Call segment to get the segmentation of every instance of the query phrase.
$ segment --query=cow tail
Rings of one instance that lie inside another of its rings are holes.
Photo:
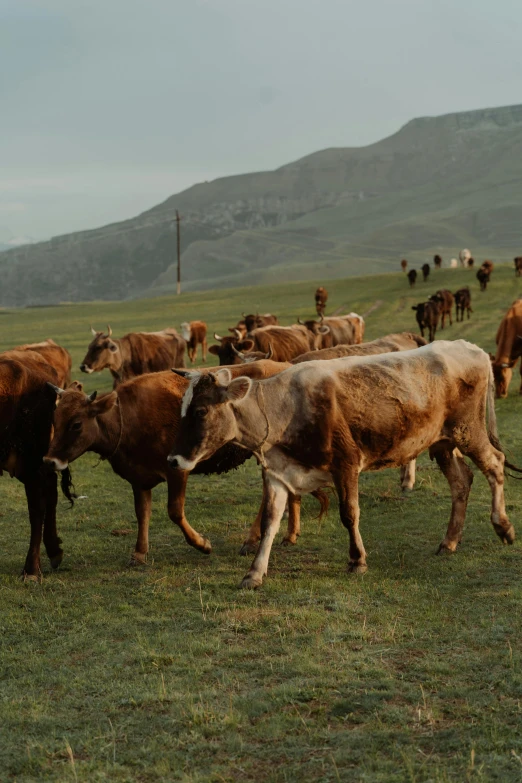
[[[74,487],[70,470],[68,467],[61,471],[60,484],[61,490],[66,499],[70,502],[71,508],[74,504],[74,499],[78,498],[74,491]]]
[[[496,416],[495,405],[495,391],[493,373],[491,362],[489,362],[489,374],[487,394],[487,405],[488,409],[487,426],[488,436],[491,444],[505,456],[505,452],[499,439]],[[510,462],[506,458],[504,466],[516,472],[522,473],[522,469]]]
[[[311,493],[320,503],[320,510],[317,518],[320,522],[328,511],[330,502],[327,494],[321,490],[316,490]]]

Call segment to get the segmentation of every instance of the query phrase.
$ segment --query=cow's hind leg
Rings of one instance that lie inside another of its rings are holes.
[[[41,477],[37,475],[24,478],[23,480],[27,501],[31,530],[30,543],[22,575],[25,581],[38,581],[41,576],[40,559],[40,551],[45,511],[44,497]]]
[[[205,554],[209,554],[212,548],[210,541],[202,536],[195,530],[191,526],[185,517],[184,506],[188,476],[188,472],[179,470],[174,470],[169,473],[168,480],[168,511],[170,519],[179,526],[188,544],[194,547]]]
[[[505,458],[503,453],[494,448],[485,435],[484,442],[479,445],[468,448],[465,452],[473,461],[486,477],[490,486],[492,494],[491,522],[497,534],[505,544],[512,544],[515,539],[515,531],[506,514],[504,494],[504,468]]]
[[[207,351],[207,340],[205,337],[201,344],[202,348],[202,360],[205,364],[206,361]]]
[[[43,539],[46,551],[53,569],[56,569],[61,564],[63,557],[63,551],[61,547],[61,541],[57,533],[56,520],[56,511],[58,499],[58,492],[57,485],[58,479],[55,471],[49,471],[43,476],[45,503],[45,509],[43,535]]]
[[[400,478],[401,488],[403,492],[412,491],[414,487],[415,483],[416,471],[416,460],[412,460],[406,464],[400,467]]]
[[[288,525],[287,532],[281,543],[284,545],[295,545],[300,534],[300,522],[301,500],[301,496],[289,493],[288,502]]]
[[[339,499],[339,510],[342,523],[347,528],[349,535],[349,560],[348,571],[354,573],[364,573],[367,569],[366,554],[359,530],[359,524],[360,512],[358,494],[358,469],[351,464],[343,470],[334,473],[334,480]]]
[[[288,491],[283,484],[269,476],[264,476],[266,496],[261,523],[261,539],[257,553],[248,572],[241,583],[241,588],[256,588],[261,586],[264,577],[267,573],[269,558],[274,539],[279,530],[282,517],[288,497]]]
[[[255,519],[250,527],[248,535],[246,539],[243,543],[240,550],[240,555],[256,554],[261,536],[261,523],[266,501],[266,493],[265,478],[263,474],[263,493],[261,503]]]
[[[445,552],[454,552],[461,541],[469,495],[473,479],[473,473],[463,459],[458,449],[453,449],[446,443],[440,443],[430,447],[430,458],[435,458],[450,487],[452,502],[450,519],[446,534],[438,549],[438,553]]]

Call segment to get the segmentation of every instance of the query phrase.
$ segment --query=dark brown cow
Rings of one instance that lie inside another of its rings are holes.
[[[248,337],[254,329],[272,325],[278,325],[278,321],[277,317],[269,313],[263,314],[265,315],[253,314],[243,315],[246,333]]]
[[[237,364],[243,364],[239,354],[250,351],[254,346],[254,340],[250,338],[243,339],[239,330],[235,330],[236,334],[233,336],[228,336],[221,337],[218,333],[214,333],[214,338],[219,342],[209,347],[209,353],[218,356],[220,366],[232,365]]]
[[[433,295],[428,300],[438,303],[441,320],[441,329],[444,329],[446,316],[450,317],[449,318],[450,325],[452,325],[452,310],[454,302],[454,296],[448,289],[440,289]]]
[[[333,484],[338,492],[340,519],[349,532],[349,571],[359,573],[367,571],[366,554],[359,530],[359,473],[402,465],[429,449],[448,481],[452,498],[451,519],[438,551],[455,552],[461,540],[473,474],[461,456],[468,456],[486,477],[492,492],[491,524],[503,543],[514,543],[515,531],[507,516],[504,497],[504,468],[507,464],[497,434],[490,363],[486,353],[463,340],[443,341],[410,351],[299,364],[263,382],[239,376],[224,385],[211,375],[201,377],[186,393],[181,404],[184,411],[169,460],[179,470],[191,470],[230,441],[255,451],[262,465],[267,500],[262,521],[262,542],[241,587],[258,588],[266,575],[271,548],[277,534],[289,491],[300,495]]]
[[[202,361],[206,363],[207,343],[207,324],[201,320],[181,323],[182,335],[187,345],[187,354],[192,364],[196,359],[198,345],[201,345],[202,353]]]
[[[480,267],[490,273],[492,272],[494,267],[494,263],[490,260],[485,260]]]
[[[468,320],[470,319],[470,315],[473,311],[471,307],[471,295],[469,287],[467,286],[458,290],[455,294],[456,318],[457,322],[464,320],[464,313],[466,310]],[[460,319],[458,318],[460,313]]]
[[[515,270],[516,277],[520,277],[522,274],[522,256],[520,256],[514,258],[514,262]]]
[[[522,354],[522,299],[517,299],[511,306],[503,317],[496,334],[497,351],[495,356],[490,355],[495,383],[496,397],[501,398],[507,397],[510,383],[515,365]],[[521,379],[520,393],[522,394],[522,377]],[[522,362],[521,364],[521,377],[522,375]]]
[[[287,327],[269,326],[254,330],[251,335],[254,342],[253,350],[258,351],[262,354],[268,354],[271,349],[273,360],[279,362],[289,361],[304,352],[320,347],[320,337],[301,325],[295,325]]]
[[[479,269],[476,274],[477,279],[480,285],[480,289],[482,292],[486,291],[488,283],[490,282],[491,269],[485,268],[483,264]]]
[[[428,263],[426,263],[422,266],[423,282],[427,282],[430,272],[430,267]]]
[[[440,313],[440,303],[432,300],[411,307],[416,311],[416,318],[423,338],[424,336],[424,329],[428,330],[430,344],[434,340],[439,321]]]
[[[434,265],[436,269],[440,269],[442,265],[442,259],[440,255],[436,254],[433,259]]]
[[[413,269],[407,273],[407,279],[408,277],[410,287],[412,287],[415,285],[417,277],[417,271]]]
[[[324,315],[325,310],[328,298],[328,291],[323,287],[321,286],[316,289],[315,294],[315,301],[316,311],[319,316]]]
[[[403,272],[407,272],[406,271],[408,264],[407,260],[406,259],[402,259],[401,262],[401,268]]]
[[[0,446],[0,475],[5,471],[23,483],[26,495],[31,529],[30,545],[23,569],[24,579],[37,581],[41,576],[40,551],[42,537],[52,567],[57,568],[61,562],[63,554],[56,527],[57,483],[56,475],[46,469],[41,461],[49,446],[56,396],[47,383],[56,383],[58,375],[52,366],[46,363],[40,354],[27,350],[19,351],[13,350],[0,355],[0,427],[2,434]],[[70,472],[66,471],[62,476],[62,490],[72,503]]]
[[[472,257],[471,256],[468,260],[468,267],[470,268],[474,266],[474,258]]]
[[[173,328],[151,333],[130,333],[119,339],[113,339],[111,329],[109,325],[106,335],[91,328],[93,336],[85,357],[80,367],[81,371],[87,373],[98,372],[108,368],[114,378],[113,389],[126,380],[146,373],[157,372],[175,367],[184,367],[185,340]]]
[[[298,320],[299,325],[303,325],[318,338],[318,345],[322,348],[327,348],[342,344],[347,345],[359,344],[363,341],[365,325],[364,319],[356,313],[351,313],[344,316],[339,316],[321,317],[319,321],[313,319],[305,321]]]
[[[68,351],[55,343],[52,339],[48,339],[38,343],[22,345],[12,349],[16,351],[30,351],[38,353],[47,363],[56,370],[58,386],[65,386],[69,384],[72,364],[72,359]]]

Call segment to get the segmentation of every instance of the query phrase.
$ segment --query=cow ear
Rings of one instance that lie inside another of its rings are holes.
[[[239,350],[244,351],[251,351],[254,346],[254,341],[250,339],[246,339],[241,342],[237,347]]]
[[[245,376],[240,376],[229,383],[226,389],[226,399],[231,402],[238,403],[245,399],[248,395],[252,386],[252,380]]]
[[[89,416],[94,417],[105,414],[111,410],[117,402],[118,398],[116,391],[112,391],[111,393],[97,399],[90,403],[89,408]]]
[[[326,334],[330,332],[330,327],[326,326],[319,326],[318,328],[318,332],[322,334]]]
[[[222,386],[226,386],[231,382],[232,378],[231,371],[227,368],[221,368],[211,373],[216,379],[218,384]]]
[[[220,346],[216,345],[210,345],[208,349],[209,353],[216,355],[218,355],[219,349]]]
[[[83,385],[82,383],[75,380],[70,383],[70,385],[66,389],[78,391],[83,391]]]

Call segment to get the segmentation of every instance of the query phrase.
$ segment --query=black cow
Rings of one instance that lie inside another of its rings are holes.
[[[417,271],[413,269],[407,273],[407,279],[408,277],[410,287],[413,287],[415,284],[417,276]]]
[[[425,263],[422,267],[423,281],[426,282],[429,276],[430,272],[430,267],[428,263]]]
[[[427,329],[429,333],[429,343],[434,340],[439,320],[440,312],[440,307],[438,302],[431,300],[411,307],[416,311],[416,318],[423,338],[424,336],[424,329]]]
[[[456,317],[457,322],[464,320],[464,311],[467,311],[468,321],[472,312],[473,312],[471,306],[471,295],[469,287],[467,286],[460,289],[455,293]]]

